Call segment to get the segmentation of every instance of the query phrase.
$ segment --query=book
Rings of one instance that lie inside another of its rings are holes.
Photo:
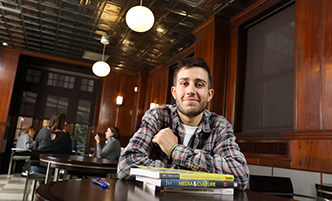
[[[199,180],[193,179],[195,180],[181,179],[161,179],[153,178],[142,176],[137,175],[136,178],[137,181],[140,181],[155,185],[156,186],[160,186],[183,187],[191,187],[212,188],[231,188],[238,189],[238,182],[236,181],[231,181],[211,180]]]
[[[233,181],[235,176],[228,174],[209,173],[203,172],[197,172],[188,170],[176,169],[166,168],[147,166],[135,166],[130,168],[130,173],[131,175],[151,177],[151,178],[166,179],[186,179],[207,180],[216,180],[229,181]]]
[[[183,193],[198,193],[202,194],[219,195],[233,195],[234,193],[234,188],[214,188],[196,187],[171,187],[167,186],[159,187],[145,182],[144,184],[145,188],[149,188],[151,190],[155,192],[164,192]]]
[[[193,200],[196,201],[210,201],[214,200],[225,201],[233,201],[235,196],[233,195],[212,194],[202,193],[188,193],[168,192],[163,192],[161,193],[156,193],[159,195],[155,197],[159,197],[158,198],[163,201],[176,201],[174,200],[185,201]]]

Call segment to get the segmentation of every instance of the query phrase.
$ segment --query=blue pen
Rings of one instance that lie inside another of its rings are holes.
[[[108,186],[106,182],[102,181],[99,179],[100,180],[96,179],[93,179],[93,183],[97,184],[103,188],[109,187]]]
[[[107,186],[111,186],[110,185],[108,182],[104,181],[103,182],[100,178],[96,178],[98,181],[106,183]]]

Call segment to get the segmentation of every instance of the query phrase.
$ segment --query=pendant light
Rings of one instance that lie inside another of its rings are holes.
[[[108,75],[110,73],[111,69],[109,65],[104,60],[105,47],[109,44],[109,37],[104,35],[103,35],[101,39],[101,43],[104,45],[103,50],[102,56],[102,60],[100,61],[95,62],[92,67],[92,70],[95,75],[100,77],[104,77]]]
[[[140,2],[140,6],[135,6],[130,9],[129,10],[126,15],[126,22],[130,29],[137,32],[145,32],[152,28],[152,27],[154,23],[154,15],[150,9],[144,6],[142,6],[142,0]]]

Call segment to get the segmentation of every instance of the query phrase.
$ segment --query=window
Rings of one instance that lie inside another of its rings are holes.
[[[51,86],[55,86],[65,88],[73,89],[74,87],[75,77],[61,74],[50,72],[48,75],[48,80],[47,84]]]
[[[53,96],[49,95],[47,98],[45,111],[45,115],[43,116],[50,118],[53,113],[58,112],[62,112],[66,114],[67,114],[68,106],[69,102],[69,98],[63,97]]]
[[[20,110],[20,114],[24,115],[25,116],[33,116],[35,108],[35,106],[37,98],[37,94],[32,92],[27,91],[23,91],[22,96]]]
[[[76,122],[84,123],[88,123],[89,122],[90,112],[91,102],[87,100],[79,100],[78,105],[76,118]]]
[[[295,52],[294,50],[295,38],[295,6],[292,5],[247,29],[247,51],[245,77],[243,101],[242,128],[242,132],[249,131],[286,130],[293,130],[294,86]]]
[[[28,69],[27,72],[26,76],[26,80],[27,82],[38,83],[40,82],[41,72],[42,71],[32,69]]]
[[[78,147],[77,151],[84,153],[84,149],[86,141],[88,130],[88,125],[82,124],[75,124],[74,134],[75,140],[76,138],[76,143]]]
[[[82,80],[81,89],[83,91],[93,92],[94,84],[94,80],[88,79],[83,78]]]
[[[37,66],[33,67],[27,63],[20,62],[18,77],[15,81],[15,89],[13,92],[11,108],[11,115],[16,116],[28,116],[37,119],[49,119],[54,112],[62,112],[66,114],[67,122],[72,123],[81,123],[89,125],[92,125],[94,112],[97,96],[99,80],[96,76],[92,76],[88,74],[80,73],[75,73],[62,69],[49,68]],[[33,82],[37,78],[39,79],[39,83]]]

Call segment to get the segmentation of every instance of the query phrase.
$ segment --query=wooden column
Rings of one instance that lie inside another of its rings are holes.
[[[216,17],[213,17],[192,32],[196,36],[195,47],[195,57],[203,58],[207,63],[209,65],[212,76],[213,86],[211,87],[215,89],[215,94],[212,100],[209,105],[209,110],[221,115],[225,115],[226,98],[227,82],[227,75],[228,71],[227,68],[228,46],[228,23]]]
[[[0,105],[0,147],[2,147],[3,140],[6,127],[9,109],[12,95],[13,87],[14,85],[17,68],[19,57],[20,54],[16,52],[12,51],[10,51],[4,48],[0,48],[0,86],[1,90]]]
[[[295,95],[295,108],[294,127],[295,131],[303,133],[312,133],[310,139],[303,138],[292,141],[292,167],[295,168],[327,172],[331,172],[332,158],[329,153],[331,152],[332,138],[332,66],[332,5],[330,0],[323,0],[319,1],[311,0],[303,0],[295,3],[296,7],[296,21],[295,25],[296,37],[296,42]]]

